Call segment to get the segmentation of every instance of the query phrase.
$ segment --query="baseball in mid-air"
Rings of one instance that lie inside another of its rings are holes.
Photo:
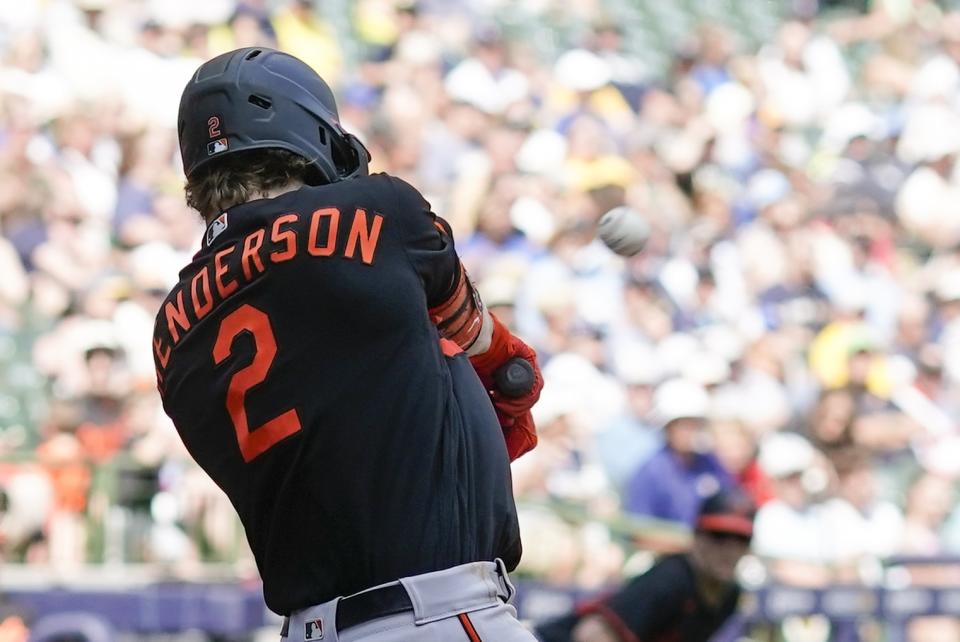
[[[633,256],[642,251],[650,235],[650,227],[643,217],[635,210],[626,206],[621,206],[610,210],[602,216],[598,223],[597,236],[613,251],[622,256],[628,257]]]

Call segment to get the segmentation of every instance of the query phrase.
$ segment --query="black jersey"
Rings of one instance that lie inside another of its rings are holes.
[[[572,614],[540,625],[535,631],[541,642],[570,642],[572,633],[580,619],[587,614],[598,614],[616,631],[623,642],[707,642],[710,638],[735,611],[741,591],[734,583],[718,605],[709,605],[697,589],[694,571],[686,555],[672,555],[662,559],[644,574],[634,578],[614,593],[598,600],[584,604]]]
[[[161,307],[155,328],[154,350],[162,402],[192,456],[229,497],[240,516],[263,579],[266,604],[280,615],[402,577],[500,557],[511,570],[520,559],[520,541],[504,438],[488,396],[465,355],[440,340],[427,310],[449,296],[460,270],[451,237],[418,192],[403,181],[382,174],[295,191],[231,208],[210,224],[203,245]]]

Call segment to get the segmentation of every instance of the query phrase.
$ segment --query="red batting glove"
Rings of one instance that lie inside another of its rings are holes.
[[[522,455],[531,450],[537,445],[538,438],[531,412],[528,410],[519,417],[512,420],[512,425],[504,425],[504,420],[499,410],[497,414],[501,421],[501,427],[503,431],[510,461],[513,461]]]
[[[492,402],[503,430],[511,462],[533,448],[537,442],[536,430],[530,410],[539,398],[544,382],[538,364],[535,351],[511,333],[495,316],[490,314],[494,327],[489,348],[484,353],[471,357],[470,360],[481,381],[490,394]],[[506,397],[496,389],[493,374],[499,367],[514,357],[523,358],[533,366],[534,376],[534,384],[528,393],[520,397]]]

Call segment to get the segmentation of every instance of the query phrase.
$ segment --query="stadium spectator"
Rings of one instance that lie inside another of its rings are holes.
[[[716,418],[711,423],[711,432],[717,457],[723,467],[733,475],[737,485],[758,507],[762,506],[774,497],[775,493],[772,480],[761,467],[758,458],[759,451],[754,434],[744,423],[736,419],[728,419]]]
[[[944,551],[941,529],[955,501],[953,484],[948,480],[937,475],[923,474],[911,484],[908,493],[902,539],[898,548],[898,552],[918,555],[936,555]]]
[[[654,391],[660,376],[659,369],[652,351],[638,348],[619,353],[615,360],[618,365],[618,374],[626,389],[626,404],[623,413],[601,429],[596,436],[597,449],[606,474],[613,486],[622,494],[626,492],[626,486],[631,476],[662,447],[662,435],[655,424],[654,405]]]
[[[760,445],[759,464],[774,481],[775,497],[759,509],[756,518],[753,552],[769,562],[771,573],[777,579],[786,583],[803,586],[821,586],[830,580],[835,557],[831,548],[833,533],[829,531],[816,497],[826,487],[826,471],[818,466],[818,454],[807,441],[795,433],[772,434]]]
[[[681,379],[672,379],[661,384],[654,394],[653,404],[655,416],[664,433],[664,446],[631,476],[626,490],[625,509],[632,513],[680,523],[693,527],[699,506],[705,498],[723,489],[731,489],[734,485],[733,479],[711,452],[703,447],[706,436],[705,423],[709,407],[709,397],[702,387]]]
[[[859,581],[858,573],[868,568],[872,576],[861,579],[876,582],[879,578],[879,568],[869,565],[874,560],[889,558],[897,551],[904,533],[904,519],[900,510],[891,502],[878,499],[877,481],[872,460],[868,453],[857,449],[848,449],[844,454],[839,454],[832,460],[836,470],[837,486],[836,495],[822,504],[823,527],[831,534],[830,543],[832,550],[829,556],[848,573],[848,581]]]

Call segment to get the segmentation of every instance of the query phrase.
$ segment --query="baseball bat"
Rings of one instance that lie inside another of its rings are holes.
[[[534,384],[534,373],[532,365],[522,357],[514,357],[498,368],[493,375],[496,388],[502,395],[513,398],[524,396],[530,392]]]

